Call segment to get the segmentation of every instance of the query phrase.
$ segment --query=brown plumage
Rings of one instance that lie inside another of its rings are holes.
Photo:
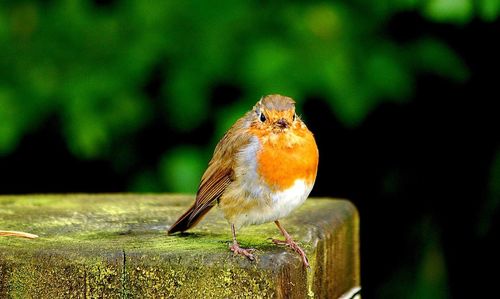
[[[190,229],[197,224],[208,211],[218,203],[225,217],[231,225],[233,236],[233,244],[229,247],[234,253],[243,255],[253,260],[252,249],[241,249],[237,243],[235,229],[245,225],[256,224],[274,221],[285,237],[285,241],[273,240],[277,244],[286,244],[301,255],[304,265],[309,266],[304,252],[291,238],[280,224],[279,219],[286,216],[306,199],[315,181],[318,163],[318,150],[313,136],[295,112],[295,102],[290,98],[279,95],[271,95],[262,98],[256,105],[232,126],[217,145],[212,158],[202,178],[194,204],[169,228],[169,234]]]
[[[202,177],[200,185],[197,192],[196,199],[192,206],[171,226],[168,232],[170,234],[181,231],[185,231],[196,225],[209,210],[214,206],[216,202],[221,196],[227,187],[234,179],[234,171],[235,163],[234,158],[236,153],[242,146],[248,142],[242,135],[236,134],[242,127],[244,119],[239,119],[233,126],[223,137],[214,150],[213,156],[208,165],[207,169]]]

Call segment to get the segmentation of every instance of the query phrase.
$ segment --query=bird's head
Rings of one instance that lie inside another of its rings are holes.
[[[276,94],[262,97],[253,108],[252,115],[252,119],[251,126],[256,129],[278,134],[304,126],[302,122],[295,112],[295,101],[288,97]]]

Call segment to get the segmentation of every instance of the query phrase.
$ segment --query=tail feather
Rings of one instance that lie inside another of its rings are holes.
[[[205,215],[213,206],[213,205],[206,206],[203,210],[198,210],[195,204],[194,204],[169,228],[168,233],[169,235],[178,232],[183,232],[195,226]]]

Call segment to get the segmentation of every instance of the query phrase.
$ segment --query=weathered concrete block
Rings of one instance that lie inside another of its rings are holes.
[[[268,238],[282,238],[273,223],[243,228],[237,236],[241,245],[256,248],[257,262],[251,262],[239,256],[234,257],[227,247],[231,239],[230,227],[215,208],[192,232],[181,235],[167,236],[166,230],[193,200],[193,196],[167,195],[83,195],[46,195],[0,196],[0,229],[26,231],[41,236],[32,240],[8,237],[0,237],[0,298],[135,298],[139,297],[168,298],[337,298],[360,285],[358,231],[358,215],[354,206],[346,200],[310,199],[282,223],[288,231],[306,250],[311,264],[311,271],[304,270],[299,256],[286,248],[274,245]]]

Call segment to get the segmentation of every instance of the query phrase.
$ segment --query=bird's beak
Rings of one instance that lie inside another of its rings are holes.
[[[289,127],[289,124],[287,120],[283,118],[282,118],[275,122],[275,124],[276,126],[281,129],[284,129]]]

